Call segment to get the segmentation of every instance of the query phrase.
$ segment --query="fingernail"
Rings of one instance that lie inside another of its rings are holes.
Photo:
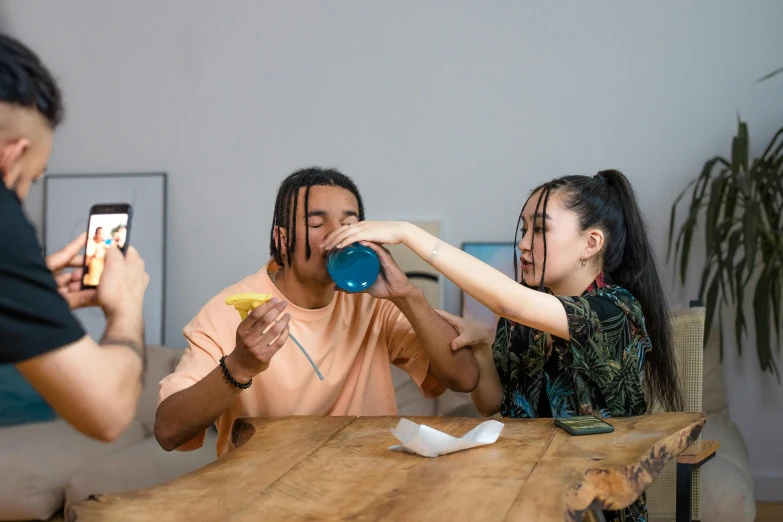
[[[284,307],[286,307],[288,303],[287,301],[282,301],[281,304]]]
[[[271,300],[272,304],[277,304],[279,300],[277,299],[279,298],[273,297]]]
[[[284,318],[289,319],[291,318],[291,314],[290,313],[286,313],[284,316]]]

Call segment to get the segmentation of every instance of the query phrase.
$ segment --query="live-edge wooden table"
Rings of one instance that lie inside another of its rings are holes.
[[[669,413],[608,420],[615,428],[614,433],[574,437],[555,427],[551,419],[501,419],[505,426],[497,443],[435,458],[388,450],[398,442],[390,432],[400,417],[295,417],[238,419],[233,427],[232,440],[237,449],[215,462],[163,485],[128,493],[100,495],[66,507],[67,521],[161,521],[352,520],[379,520],[444,521],[481,520],[564,521],[580,520],[587,511],[622,508],[633,502],[653,480],[666,463],[685,451],[697,438],[705,422],[704,413]],[[460,437],[484,419],[437,417],[410,417],[414,421]]]

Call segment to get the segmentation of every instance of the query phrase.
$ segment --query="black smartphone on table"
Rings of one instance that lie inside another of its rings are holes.
[[[98,286],[103,270],[105,255],[110,247],[118,246],[124,255],[129,244],[132,215],[132,206],[124,202],[114,204],[98,204],[91,207],[88,221],[87,234],[83,267],[82,289],[94,288]]]
[[[554,418],[554,424],[573,436],[606,433],[610,433],[614,431],[614,427],[610,424],[599,418],[591,415],[581,416],[565,418]]]

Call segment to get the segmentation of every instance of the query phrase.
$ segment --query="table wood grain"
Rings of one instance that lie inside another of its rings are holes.
[[[685,451],[697,438],[706,420],[703,413],[670,413],[608,420],[615,428],[614,433],[574,437],[555,427],[551,419],[501,419],[505,426],[497,443],[432,459],[388,449],[399,442],[390,432],[400,417],[298,417],[238,419],[231,436],[238,449],[213,463],[163,485],[123,494],[100,495],[66,507],[66,520],[73,522],[166,520],[188,522],[207,520],[255,521],[260,520],[421,520],[425,521],[490,520],[557,521],[581,520],[584,513],[591,508],[617,509],[629,505],[645,490],[666,463]],[[437,417],[408,417],[414,421],[460,437],[484,419]]]

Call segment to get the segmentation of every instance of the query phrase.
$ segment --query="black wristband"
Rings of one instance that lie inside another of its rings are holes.
[[[232,377],[225,364],[225,360],[226,356],[225,355],[220,358],[220,366],[224,375],[229,382],[234,386],[241,389],[246,389],[250,387],[252,383],[252,379],[246,383],[242,384],[237,381]]]

